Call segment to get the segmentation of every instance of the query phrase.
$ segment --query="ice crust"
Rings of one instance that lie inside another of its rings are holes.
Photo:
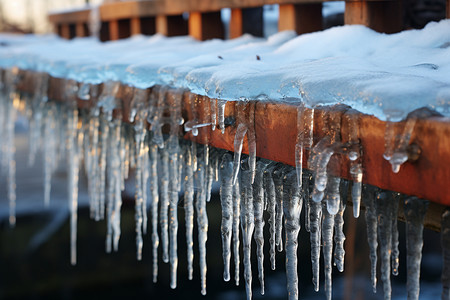
[[[339,103],[347,104],[364,113],[375,115],[378,119],[397,121],[406,116],[408,112],[426,106],[446,116],[450,116],[450,20],[444,20],[438,23],[431,23],[421,30],[410,30],[390,35],[378,33],[361,25],[349,25],[298,36],[292,32],[280,32],[266,39],[246,35],[232,40],[212,40],[200,42],[188,37],[136,36],[120,41],[101,43],[94,38],[78,38],[68,41],[52,36],[25,36],[0,35],[0,67],[7,68],[14,66],[24,69],[46,72],[55,77],[68,78],[83,82],[96,84],[108,81],[118,81],[140,88],[146,88],[159,84],[190,89],[193,93],[230,101],[249,99],[297,102],[303,101],[309,107]]]

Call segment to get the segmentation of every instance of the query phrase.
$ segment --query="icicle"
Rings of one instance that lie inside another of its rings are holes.
[[[420,268],[422,256],[423,238],[423,222],[428,206],[428,201],[421,200],[416,197],[409,197],[405,199],[405,206],[404,206],[406,222],[406,232],[407,240],[406,238],[407,256],[407,300],[419,299],[420,283]]]
[[[358,218],[360,213],[360,206],[362,190],[362,182],[363,174],[361,162],[361,148],[360,143],[358,137],[358,133],[359,125],[358,123],[359,113],[355,111],[350,109],[344,114],[344,118],[347,120],[348,126],[348,139],[349,149],[347,155],[350,161],[350,174],[353,180],[352,191],[353,217]]]
[[[169,230],[170,242],[170,257],[169,257],[171,268],[171,288],[175,290],[177,283],[177,268],[178,264],[177,245],[178,219],[178,159],[179,154],[178,135],[171,135],[169,139],[169,143],[168,150],[170,156],[169,165],[169,179],[170,177],[169,186],[170,212],[169,214],[170,218]]]
[[[137,260],[142,260],[142,256],[143,240],[142,236],[143,216],[143,185],[142,175],[143,159],[143,135],[144,129],[142,120],[138,120],[135,126],[135,132],[136,154],[136,161],[137,159],[135,174],[135,218],[136,226],[135,224],[136,236]]]
[[[264,171],[264,187],[265,189],[264,194],[266,198],[267,206],[267,210],[269,214],[269,221],[268,219],[269,227],[269,236],[270,250],[269,248],[271,266],[272,270],[275,270],[276,266],[275,254],[276,254],[275,248],[276,244],[275,245],[276,237],[276,209],[275,190],[275,186],[272,178],[272,174],[276,165],[271,163]]]
[[[71,264],[76,266],[77,258],[76,248],[77,232],[77,220],[78,198],[79,161],[79,153],[83,136],[81,131],[77,137],[78,117],[78,110],[76,108],[68,110],[67,145],[67,149],[69,166],[68,193],[68,198],[70,214],[71,246],[70,250],[71,256]]]
[[[275,235],[275,243],[278,248],[279,253],[283,250],[282,236],[283,204],[283,180],[284,166],[281,165],[275,168],[272,176],[275,188],[276,202],[276,212]]]
[[[339,205],[339,211],[336,213],[334,223],[335,223],[334,228],[335,233],[334,240],[335,244],[334,257],[334,264],[337,268],[339,272],[344,272],[344,264],[345,252],[344,247],[345,237],[343,229],[344,221],[344,213],[346,206],[345,202],[345,198],[341,198]]]
[[[56,156],[57,158],[56,149],[57,145],[55,127],[56,129],[56,124],[55,120],[56,116],[56,110],[54,105],[48,104],[47,113],[46,117],[44,120],[44,141],[45,139],[44,148],[44,203],[47,208],[50,202],[51,180],[51,174],[55,171],[57,163]]]
[[[334,149],[330,146],[331,140],[330,136],[325,136],[316,144],[312,150],[312,153],[309,159],[309,165],[312,170],[314,170],[315,178],[315,185],[311,196],[314,201],[317,202],[321,202],[324,196],[324,191],[327,185],[328,177],[327,169],[328,163],[331,157],[334,153]]]
[[[181,104],[183,93],[181,90],[174,90],[168,95],[167,99],[170,110],[170,135],[167,144],[167,151],[169,155],[169,197],[170,205],[169,218],[170,256],[169,256],[171,275],[171,279],[170,284],[172,289],[175,289],[177,285],[177,278],[178,256],[177,251],[178,221],[178,201],[179,181],[179,162],[180,150],[178,134],[179,134],[179,127],[183,122],[181,116]]]
[[[100,212],[100,219],[104,219],[105,209],[105,202],[106,197],[105,193],[106,187],[105,183],[106,183],[107,158],[107,152],[112,150],[108,148],[109,126],[104,114],[102,114],[100,119],[101,131],[101,135],[100,139],[101,143],[100,148],[100,161],[99,165],[100,171],[100,182],[99,201],[101,209]]]
[[[253,197],[252,184],[252,176],[251,171],[248,167],[248,161],[243,161],[241,165],[240,185],[241,203],[241,226],[243,238],[244,267],[244,277],[246,284],[246,291],[248,300],[252,299],[252,280],[251,257],[251,242],[255,226],[254,219]]]
[[[240,227],[240,217],[241,213],[240,208],[241,204],[240,189],[239,180],[233,186],[233,222],[232,226],[233,246],[233,251],[235,267],[235,280],[236,286],[239,286],[239,282],[240,276],[239,272],[240,268],[240,253],[239,249],[240,245],[239,233]]]
[[[159,201],[158,182],[158,163],[159,159],[158,150],[158,146],[155,144],[151,144],[149,153],[150,157],[151,174],[150,187],[152,198],[151,210],[152,220],[152,240],[153,262],[153,283],[157,282],[158,270],[158,248],[159,244],[158,225],[158,205]]]
[[[330,176],[328,180],[327,188],[327,192],[325,197],[326,199],[326,207],[330,215],[334,215],[333,216],[337,214],[340,208],[340,201],[341,203],[340,194],[340,181],[341,181],[339,177]]]
[[[150,103],[147,122],[151,125],[151,130],[153,133],[153,141],[158,147],[163,148],[164,146],[164,139],[162,134],[163,118],[167,88],[164,86],[159,88],[153,88],[152,95],[150,98]]]
[[[287,285],[288,295],[289,299],[298,299],[298,282],[297,259],[298,237],[300,229],[300,218],[302,206],[302,200],[297,180],[297,174],[294,169],[285,175],[283,190],[283,207],[285,218],[286,242],[286,263]]]
[[[259,160],[256,165],[256,173],[253,185],[253,200],[254,216],[255,230],[254,239],[256,243],[257,249],[258,275],[261,287],[261,294],[264,295],[264,251],[264,225],[265,225],[263,216],[264,206],[264,183],[263,181],[264,171],[268,163]]]
[[[169,263],[169,241],[168,224],[169,202],[170,204],[169,195],[169,154],[166,149],[162,148],[160,151],[160,168],[162,173],[160,176],[160,194],[161,200],[160,209],[160,220],[161,240],[163,253],[162,258],[165,263]]]
[[[400,194],[398,193],[392,192],[392,205],[393,209],[392,218],[392,243],[391,262],[392,274],[395,276],[399,275],[398,274],[399,262],[399,250],[398,248],[399,242],[398,221],[397,223],[398,217],[398,211]]]
[[[192,281],[193,275],[193,261],[194,257],[193,250],[193,223],[194,213],[193,208],[194,186],[194,176],[192,147],[188,144],[185,148],[185,154],[184,175],[185,173],[184,182],[184,205],[185,213],[186,235],[187,250],[188,272],[188,279]]]
[[[322,217],[322,207],[320,202],[313,201],[311,197],[309,197],[310,205],[310,212],[309,216],[310,222],[310,235],[311,251],[312,271],[313,275],[312,280],[315,292],[319,291],[320,261],[320,255],[321,237],[322,231],[321,227],[322,225],[321,221]]]
[[[363,199],[365,207],[366,207],[365,216],[368,241],[370,251],[371,273],[371,280],[372,284],[373,292],[376,293],[377,280],[377,274],[376,276],[377,268],[377,249],[378,245],[377,236],[377,230],[378,224],[375,198],[375,194],[376,188],[371,186],[365,185],[363,190],[365,190]]]
[[[391,299],[391,286],[390,275],[391,271],[390,269],[391,265],[390,263],[392,247],[392,203],[391,199],[387,196],[386,192],[378,191],[376,195],[377,197],[376,205],[378,220],[378,235],[380,246],[381,274],[381,279],[383,282],[384,299]]]
[[[211,114],[211,120],[212,130],[214,131],[216,129],[217,123],[217,104],[218,100],[216,99],[211,99],[210,103],[211,111],[210,116]]]
[[[242,123],[238,125],[235,136],[234,141],[234,154],[233,175],[233,183],[234,185],[237,181],[237,177],[239,172],[241,161],[240,161],[242,150],[243,145],[243,141],[248,129],[246,125]]]
[[[201,291],[202,295],[206,295],[206,274],[207,270],[206,259],[206,247],[208,228],[208,220],[206,208],[206,203],[205,180],[205,163],[202,157],[198,160],[196,174],[195,172],[196,183],[199,189],[196,196],[195,206],[197,215],[198,235],[200,264],[201,284]]]
[[[211,198],[211,194],[212,186],[214,178],[214,160],[216,159],[215,156],[211,155],[208,156],[210,156],[209,161],[206,168],[206,201],[209,202],[210,202]],[[205,144],[205,148],[208,149],[208,153],[210,153],[212,148],[210,146],[206,145]]]
[[[443,264],[441,280],[442,284],[442,290],[441,299],[446,300],[450,299],[450,209],[449,208],[442,214],[441,225],[441,244],[442,248]]]
[[[309,170],[303,177],[302,190],[304,200],[305,228],[306,232],[310,232],[311,227],[310,216],[311,205],[309,200],[310,198],[310,188],[312,180],[312,175]]]
[[[295,156],[298,185],[301,186],[302,182],[303,162],[303,154],[306,149],[310,149],[313,143],[313,137],[314,115],[314,109],[307,109],[303,102],[297,107],[297,132],[298,130],[296,145]]]
[[[325,286],[325,290],[326,298],[329,300],[332,298],[332,261],[333,239],[333,231],[335,223],[334,215],[330,214],[327,208],[323,209],[322,232],[322,238],[324,261],[324,268]]]
[[[10,227],[15,227],[16,221],[16,175],[15,146],[15,126],[16,116],[17,112],[12,103],[17,100],[13,98],[18,97],[11,92],[11,99],[6,99],[7,102],[6,107],[6,137],[4,142],[6,146],[6,156],[5,154],[7,165],[7,178],[9,210],[9,223]]]
[[[224,272],[223,276],[225,281],[230,281],[230,265],[231,253],[230,249],[231,241],[232,228],[233,206],[233,186],[232,184],[233,168],[232,158],[230,154],[226,153],[222,157],[220,168],[220,176],[221,180],[220,193],[222,212],[221,234],[222,236],[223,260],[224,264]]]
[[[394,173],[398,173],[402,164],[408,160],[407,146],[408,146],[411,137],[417,118],[415,117],[411,117],[406,120],[403,131],[402,135],[401,135],[396,148],[393,153],[389,161],[392,166],[392,170]]]
[[[225,132],[225,122],[224,124],[225,116],[225,107],[227,102],[228,101],[219,99],[217,100],[218,112],[218,125],[223,135]]]
[[[248,162],[251,173],[251,182],[253,183],[255,175],[256,161],[256,141],[254,123],[254,104],[247,101],[241,101],[237,103],[238,118],[237,116],[238,128],[237,126],[234,142],[234,157],[233,184],[235,184],[237,180],[237,176],[239,172],[240,160],[243,145],[243,141],[246,134],[248,142],[249,156]]]
[[[114,160],[112,164],[114,175],[114,185],[113,191],[114,203],[112,224],[113,230],[113,248],[117,253],[121,231],[121,213],[122,199],[121,192],[123,189],[123,170],[120,163],[124,161],[124,150],[123,142],[124,139],[121,133],[122,123],[120,119],[114,120],[116,124],[115,137],[115,142],[113,142],[113,147],[116,148],[116,154]],[[117,144],[118,139],[122,141],[120,144]]]

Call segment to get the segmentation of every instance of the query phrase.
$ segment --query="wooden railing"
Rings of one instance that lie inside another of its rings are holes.
[[[263,17],[262,5],[279,4],[279,16],[278,31],[293,30],[300,34],[322,30],[322,4],[323,0],[247,0],[243,1],[231,0],[196,0],[192,1],[178,0],[148,0],[146,1],[129,1],[105,3],[98,8],[101,22],[101,40],[114,40],[128,37],[134,34],[151,34],[158,33],[171,36],[188,34],[198,39],[223,38],[224,34],[223,26],[220,16],[220,10],[224,8],[231,8],[231,17],[229,25],[230,39],[248,32],[248,14],[257,14],[260,21]],[[345,6],[345,24],[362,24],[380,32],[391,33],[400,31],[403,25],[401,0],[367,0],[361,1],[347,0]],[[86,27],[89,22],[90,9],[84,9],[71,12],[50,14],[49,19],[54,25],[58,34],[65,38],[81,37],[87,35]],[[257,24],[253,21],[252,27],[258,26],[262,28],[262,21]],[[189,13],[186,20],[182,14]]]

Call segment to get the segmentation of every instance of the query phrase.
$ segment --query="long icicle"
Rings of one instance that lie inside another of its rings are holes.
[[[232,181],[233,177],[233,167],[232,158],[229,153],[225,153],[222,157],[220,167],[220,179],[221,177],[220,195],[222,211],[222,215],[221,230],[222,241],[224,270],[223,277],[225,281],[230,281],[230,267],[231,253],[230,249],[231,241],[232,230],[233,204],[233,186]]]
[[[240,212],[241,202],[240,189],[239,180],[233,186],[233,222],[232,226],[233,246],[233,250],[235,270],[235,282],[236,286],[239,286],[240,274],[239,269],[240,271],[240,241],[239,237],[240,229],[240,222],[241,210]]]
[[[208,220],[206,208],[206,197],[205,174],[205,168],[206,166],[204,157],[200,156],[197,162],[197,169],[195,174],[196,182],[198,189],[196,197],[195,205],[197,216],[198,235],[199,249],[200,266],[201,284],[201,291],[202,295],[206,295],[206,275],[207,271],[206,256],[206,247],[208,228]]]
[[[264,192],[266,199],[267,207],[267,211],[269,214],[269,221],[268,219],[269,227],[269,247],[270,247],[269,251],[270,255],[271,269],[275,270],[276,266],[276,262],[275,258],[276,252],[276,246],[275,242],[276,238],[276,213],[275,186],[272,178],[272,174],[274,169],[276,165],[273,163],[267,167],[264,171],[264,186],[265,190]]]
[[[332,260],[333,240],[334,218],[335,216],[330,214],[328,210],[325,206],[327,202],[326,201],[321,205],[323,205],[322,212],[323,210],[322,229],[322,242],[323,246],[324,266],[325,288],[326,299],[330,300],[332,297]]]
[[[405,204],[404,209],[406,221],[406,228],[407,268],[407,281],[406,285],[407,289],[407,300],[419,300],[420,284],[420,267],[422,258],[423,236],[423,221],[428,208],[428,201],[423,200],[416,197],[409,197],[405,199]]]
[[[366,208],[365,215],[367,233],[367,237],[370,251],[370,255],[369,256],[371,264],[371,280],[372,284],[373,292],[376,293],[377,281],[377,246],[378,248],[377,232],[378,224],[375,198],[375,194],[376,188],[372,186],[366,185],[364,187],[364,194],[363,201]]]
[[[263,216],[264,206],[264,190],[263,183],[264,170],[268,164],[260,160],[256,165],[256,172],[253,185],[253,202],[254,214],[255,230],[254,239],[256,243],[257,249],[258,275],[261,287],[261,293],[263,296],[265,291],[264,282],[264,225],[265,225]]]
[[[159,245],[158,224],[158,209],[159,199],[158,176],[158,163],[159,159],[158,150],[158,145],[152,143],[150,146],[150,153],[149,151],[151,172],[150,183],[150,187],[152,198],[151,210],[152,224],[152,237],[153,277],[153,282],[156,283],[158,275],[158,249]]]
[[[186,235],[187,251],[188,273],[188,279],[191,280],[193,279],[193,262],[194,258],[193,245],[193,232],[194,224],[193,226],[194,212],[193,200],[194,198],[194,172],[192,148],[190,144],[185,145],[185,153],[184,157],[185,161],[184,168],[184,173],[185,175],[183,184],[184,188],[184,201],[185,217]]]
[[[283,250],[282,235],[283,213],[283,184],[284,170],[284,166],[280,165],[275,168],[272,176],[274,183],[275,187],[276,203],[276,212],[275,235],[275,243],[278,248],[279,253]]]
[[[298,240],[298,236],[300,229],[300,218],[302,207],[302,199],[297,180],[297,174],[294,169],[286,174],[284,178],[283,195],[283,207],[285,218],[286,244],[286,266],[287,282],[288,298],[295,300],[299,298],[298,283],[297,256]]]
[[[377,197],[376,204],[378,220],[378,235],[380,246],[381,274],[381,279],[383,283],[384,299],[388,300],[391,299],[391,280],[390,282],[391,264],[390,264],[392,245],[392,220],[391,222],[392,206],[391,199],[387,196],[386,192],[378,191],[376,194]]]
[[[251,242],[255,226],[254,219],[253,197],[251,171],[248,167],[248,161],[243,161],[241,165],[240,185],[241,201],[241,226],[243,238],[244,267],[244,277],[246,285],[247,300],[252,300],[252,280],[251,257]]]

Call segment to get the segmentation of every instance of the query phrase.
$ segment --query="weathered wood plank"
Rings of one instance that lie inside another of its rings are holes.
[[[60,33],[62,38],[69,39],[70,39],[70,25],[68,24],[62,24],[61,27],[61,33]]]
[[[82,22],[86,23],[89,21],[90,15],[90,9],[80,9],[78,10],[73,10],[65,12],[59,13],[55,13],[49,14],[48,18],[51,23],[58,24],[64,24]]]

